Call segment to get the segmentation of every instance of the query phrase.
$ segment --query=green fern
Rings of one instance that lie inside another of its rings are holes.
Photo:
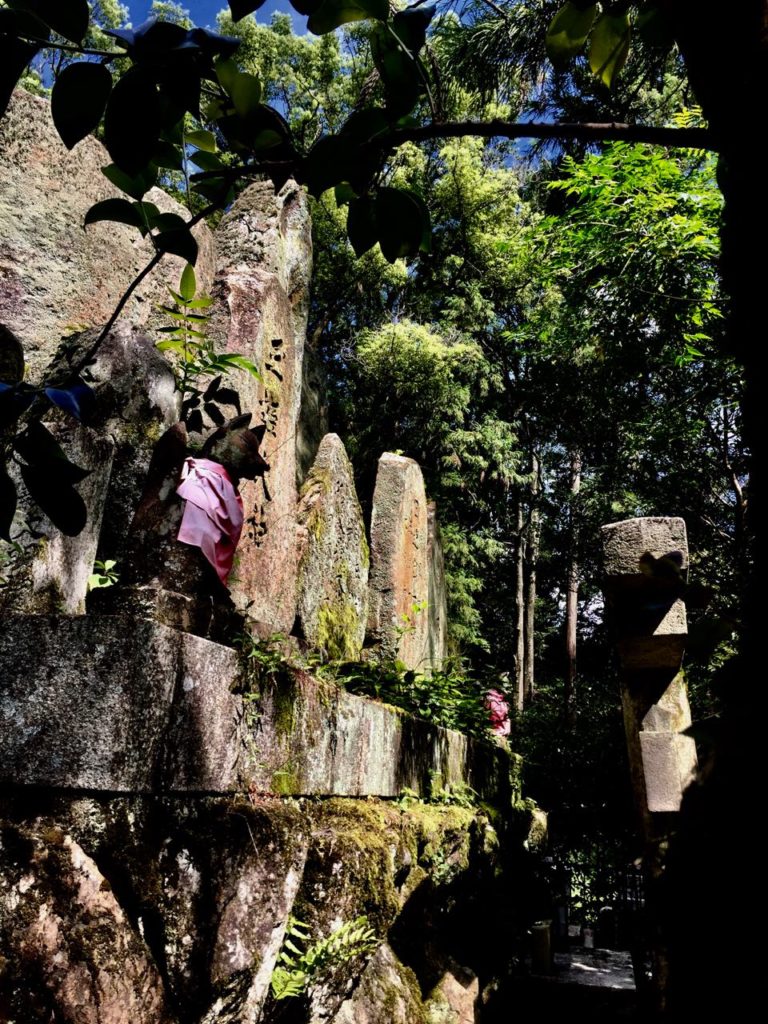
[[[296,997],[304,993],[315,976],[324,970],[343,964],[362,954],[372,951],[378,943],[375,933],[370,927],[366,915],[343,924],[329,936],[308,945],[311,935],[306,924],[291,916],[288,921],[284,941],[271,980],[271,991],[275,1000]]]

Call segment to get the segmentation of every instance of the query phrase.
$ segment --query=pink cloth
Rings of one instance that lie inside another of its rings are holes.
[[[511,727],[509,716],[509,707],[507,702],[503,695],[499,691],[492,689],[486,693],[485,703],[489,713],[491,725],[490,724],[491,731],[500,736],[509,736]]]
[[[181,481],[176,493],[186,501],[177,540],[198,547],[214,568],[221,582],[226,585],[243,525],[243,504],[224,466],[210,460],[187,458],[182,469]]]

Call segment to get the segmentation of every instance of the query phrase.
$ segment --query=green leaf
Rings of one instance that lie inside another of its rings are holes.
[[[10,530],[16,510],[17,500],[16,486],[8,474],[4,466],[0,466],[0,537],[7,542],[11,542]]]
[[[582,8],[569,0],[555,16],[550,24],[545,38],[546,52],[553,64],[563,64],[578,54],[582,49],[592,28],[597,12],[597,4]]]
[[[28,0],[22,5],[51,28],[55,33],[75,43],[81,42],[87,33],[90,16],[87,0]]]
[[[23,465],[20,468],[22,478],[30,495],[43,512],[50,519],[54,526],[67,536],[77,536],[87,523],[87,511],[83,498],[70,486],[63,486],[44,470]]]
[[[126,173],[114,164],[102,168],[102,173],[118,188],[138,201],[157,183],[157,169],[155,165],[151,164],[136,176],[132,176]]]
[[[82,61],[66,66],[56,79],[51,93],[51,112],[55,127],[66,147],[70,150],[80,141],[96,129],[104,113],[112,87],[112,80],[109,70],[102,64]]]
[[[22,344],[13,332],[3,324],[0,324],[0,381],[7,383],[15,383],[22,380],[24,375],[24,353]]]
[[[241,71],[231,81],[228,91],[237,115],[242,118],[246,118],[257,111],[260,105],[262,92],[261,83],[256,76]]]
[[[372,18],[385,22],[389,16],[389,5],[388,0],[324,0],[315,12],[310,15],[307,24],[308,30],[317,35],[329,33],[341,25],[361,20]]]
[[[217,144],[215,135],[207,130],[201,129],[186,133],[185,137],[185,141],[190,144],[195,146],[200,150],[210,153],[215,153],[217,149]]]
[[[234,60],[230,59],[217,60],[214,64],[214,68],[217,79],[219,83],[226,93],[230,96],[230,90],[233,83],[240,71]]]
[[[146,171],[156,149],[162,124],[160,98],[153,80],[139,68],[133,66],[118,82],[113,89],[107,105],[104,123],[104,141],[115,164],[127,174],[134,176]]]
[[[101,201],[90,208],[86,214],[84,222],[84,227],[100,221],[112,221],[122,223],[145,231],[146,226],[140,210],[137,205],[119,197]]]
[[[228,0],[228,4],[232,15],[233,21],[237,22],[249,14],[261,8],[267,0]]]
[[[165,252],[180,256],[190,264],[196,264],[198,253],[197,243],[190,229],[185,224],[183,228],[173,228],[162,232],[154,237],[155,242],[159,249]],[[180,217],[181,224],[184,223]]]
[[[189,303],[194,297],[196,293],[197,287],[196,277],[194,268],[191,264],[187,264],[184,269],[181,276],[179,286],[179,293],[185,302]]]
[[[612,15],[604,13],[597,19],[591,38],[589,52],[589,62],[592,72],[609,88],[625,63],[629,50],[631,31],[631,24],[627,13]]]
[[[223,166],[223,162],[218,154],[200,150],[195,150],[190,154],[189,159],[192,164],[204,171],[213,170],[218,170]]]
[[[371,197],[366,196],[350,201],[347,219],[347,232],[350,242],[357,257],[361,256],[375,245],[378,240],[375,212],[375,202]]]

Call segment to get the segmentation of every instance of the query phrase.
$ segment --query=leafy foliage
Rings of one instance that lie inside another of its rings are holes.
[[[159,331],[165,336],[157,345],[158,350],[173,356],[176,386],[182,397],[182,418],[189,430],[199,433],[203,430],[205,416],[217,426],[222,426],[226,418],[220,406],[229,406],[241,413],[240,400],[236,390],[222,385],[223,376],[236,368],[260,380],[259,370],[252,361],[237,353],[217,353],[207,333],[208,310],[213,302],[210,296],[198,295],[194,268],[189,263],[183,271],[177,291],[169,289],[173,304],[162,306],[161,310],[173,322]],[[206,377],[214,378],[202,386]]]
[[[362,957],[376,948],[379,941],[371,928],[365,915],[343,923],[327,937],[311,942],[311,934],[307,925],[291,916],[288,921],[284,941],[270,982],[272,995],[275,1000],[298,997],[325,973],[358,957]]]

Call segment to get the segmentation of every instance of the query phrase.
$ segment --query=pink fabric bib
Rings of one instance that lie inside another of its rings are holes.
[[[214,568],[221,582],[225,585],[232,568],[233,560],[243,525],[243,504],[225,468],[218,463],[205,459],[186,458],[182,471],[181,481],[176,493],[186,501],[177,540],[198,547]]]

